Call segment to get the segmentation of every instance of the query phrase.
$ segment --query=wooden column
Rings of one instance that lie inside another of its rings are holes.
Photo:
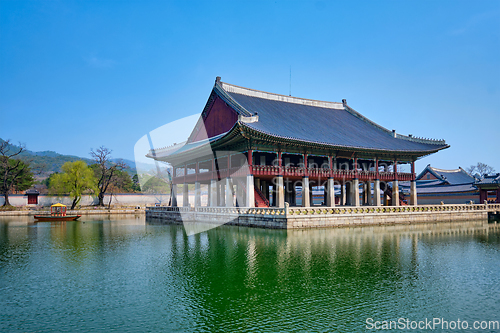
[[[251,166],[253,165],[253,150],[251,149],[249,149],[247,155],[247,157],[248,165]]]
[[[308,160],[308,154],[306,153],[303,154],[303,159],[305,171],[305,176],[308,176],[309,175],[308,170],[308,163],[307,158]]]
[[[356,156],[353,161],[355,162],[353,162],[354,176],[356,180],[358,177],[357,163],[358,159]]]
[[[487,200],[487,191],[486,191],[482,189],[480,189],[480,197],[479,201],[480,204],[484,204],[484,201]]]
[[[333,177],[333,160],[332,156],[329,155],[328,157],[329,167],[329,177]]]

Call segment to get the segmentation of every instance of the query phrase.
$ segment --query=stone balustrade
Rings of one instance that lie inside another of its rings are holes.
[[[265,207],[254,208],[234,207],[170,207],[166,206],[154,207],[147,207],[145,212],[193,212],[222,214],[237,214],[242,215],[246,214],[261,215],[286,216],[313,215],[326,215],[330,214],[335,215],[366,214],[385,214],[414,213],[423,212],[427,213],[438,212],[457,212],[478,211],[495,212],[500,211],[500,204],[447,204],[443,205],[398,206],[379,206],[381,207],[369,206],[353,207],[349,206],[335,207],[331,208],[327,207],[287,207],[283,208]]]
[[[472,204],[452,205],[431,205],[390,207],[382,206],[347,207],[343,206],[338,208],[318,207],[303,207],[268,208],[214,207],[146,207],[146,219],[160,221],[161,223],[176,224],[187,222],[224,224],[251,227],[282,229],[340,227],[395,224],[452,222],[463,221],[487,221],[489,212],[496,213],[500,212],[500,204]]]

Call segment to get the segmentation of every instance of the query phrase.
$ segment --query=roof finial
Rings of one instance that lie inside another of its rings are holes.
[[[345,106],[347,103],[346,99],[342,99],[342,102]]]
[[[222,77],[218,76],[216,78],[216,83],[220,83],[221,82],[221,78]]]

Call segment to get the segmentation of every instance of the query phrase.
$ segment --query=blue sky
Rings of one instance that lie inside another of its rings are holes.
[[[372,120],[399,133],[446,140],[452,147],[423,159],[416,164],[418,172],[428,163],[441,168],[466,167],[481,161],[500,169],[498,137],[500,120],[500,1],[230,1],[226,2],[112,1],[87,2],[55,1],[46,2],[2,1],[0,7],[0,137],[23,143],[33,151],[47,150],[87,157],[90,149],[103,145],[114,150],[113,156],[133,159],[135,142],[148,132],[177,119],[202,112],[216,76],[221,76],[223,81],[246,87],[283,94],[289,94],[290,66],[292,67],[292,96],[331,101],[346,99],[349,105]]]

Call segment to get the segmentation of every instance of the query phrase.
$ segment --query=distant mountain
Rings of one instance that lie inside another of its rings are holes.
[[[30,162],[32,169],[40,174],[40,178],[46,177],[52,173],[56,172],[60,172],[63,164],[69,161],[72,162],[79,160],[83,160],[89,165],[94,163],[93,159],[69,155],[60,154],[53,151],[47,151],[37,152],[26,150],[19,155],[21,159],[25,160]],[[136,173],[135,162],[130,160],[115,158],[114,157],[113,162],[122,161],[126,164],[128,172],[132,175]],[[10,144],[9,149],[14,151],[20,148],[19,146]],[[0,138],[0,143],[6,142]]]

